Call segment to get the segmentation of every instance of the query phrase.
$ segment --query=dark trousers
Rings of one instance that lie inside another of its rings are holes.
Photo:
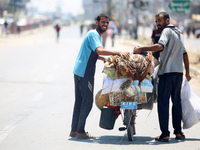
[[[74,75],[75,89],[75,101],[73,115],[71,129],[71,131],[81,133],[85,133],[85,126],[86,120],[92,108],[93,102],[93,93],[94,77],[92,78],[83,78],[76,75]]]
[[[58,41],[59,38],[59,34],[60,36],[59,31],[57,31],[57,35],[56,38]]]
[[[112,34],[112,38],[111,36],[112,42],[112,47],[114,47],[115,35],[117,34]]]
[[[174,134],[179,133],[181,133],[181,125],[182,115],[181,96],[180,98],[181,91],[181,87],[182,83],[183,75],[182,73],[168,73],[170,74],[166,74],[159,76],[158,95],[158,112],[160,127],[161,131],[163,135],[168,136],[170,135],[170,133],[168,129],[169,119],[169,99],[171,95],[172,105],[172,121],[174,130]]]

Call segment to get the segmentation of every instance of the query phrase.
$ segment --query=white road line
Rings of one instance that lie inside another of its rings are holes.
[[[1,131],[0,132],[0,143],[14,130],[16,126],[17,125],[8,125]]]
[[[45,93],[38,93],[33,97],[32,101],[40,101],[44,94]]]

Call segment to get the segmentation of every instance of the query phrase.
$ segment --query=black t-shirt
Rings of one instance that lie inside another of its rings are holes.
[[[151,38],[155,39],[154,40],[154,45],[156,42],[157,44],[161,35],[162,30],[158,30],[157,29],[153,30]],[[157,51],[159,52],[154,52],[153,55],[158,61],[160,54],[159,53],[161,52]]]
[[[156,42],[157,44],[161,35],[162,30],[158,30],[156,29],[154,30],[153,30],[151,38],[154,38],[154,45]]]

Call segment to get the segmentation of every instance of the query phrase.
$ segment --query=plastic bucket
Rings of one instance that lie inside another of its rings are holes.
[[[101,110],[101,114],[99,126],[104,129],[110,130],[113,129],[115,122],[115,121],[117,117],[115,114],[115,110],[108,108],[104,108],[102,109]]]

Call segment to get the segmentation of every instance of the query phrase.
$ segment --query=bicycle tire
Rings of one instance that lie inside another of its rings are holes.
[[[134,124],[135,116],[135,111],[133,110],[134,111],[130,110],[125,110],[125,120],[127,131],[128,139],[129,141],[133,141],[133,136],[135,133],[135,122]]]

